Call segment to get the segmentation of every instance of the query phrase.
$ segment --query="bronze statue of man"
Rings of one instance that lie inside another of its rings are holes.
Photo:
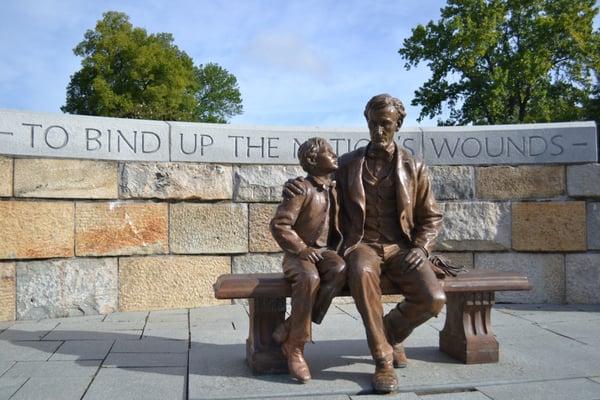
[[[340,198],[341,216],[340,224],[343,238],[341,253],[345,259],[348,285],[364,324],[369,347],[376,366],[372,382],[374,390],[379,393],[387,393],[396,389],[398,383],[394,368],[406,366],[406,359],[402,343],[415,328],[440,312],[445,302],[445,295],[428,260],[429,254],[442,223],[442,215],[433,196],[428,170],[422,161],[413,157],[394,142],[394,136],[400,128],[406,115],[402,102],[386,93],[373,97],[367,104],[364,112],[368,125],[371,142],[366,146],[339,157],[339,167],[335,175]],[[382,278],[389,280],[399,287],[405,299],[384,317],[380,284]],[[285,193],[292,196],[301,191],[294,181],[286,184]]]

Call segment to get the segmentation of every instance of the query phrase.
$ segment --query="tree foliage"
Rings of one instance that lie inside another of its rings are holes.
[[[178,120],[225,123],[229,117],[242,113],[242,102],[236,78],[225,69],[213,63],[197,67],[186,53],[173,44],[173,36],[168,33],[148,34],[145,29],[133,26],[125,13],[111,11],[103,14],[103,19],[98,21],[94,30],[87,30],[83,39],[73,50],[75,55],[82,57],[82,68],[73,75],[67,88],[66,104],[60,109],[64,112],[87,115],[166,120]]]
[[[448,4],[441,11],[441,18],[436,22],[431,21],[425,26],[419,25],[412,30],[412,35],[404,41],[399,53],[406,61],[405,67],[409,69],[425,61],[430,68],[433,76],[416,91],[412,104],[422,107],[419,119],[440,115],[446,105],[450,113],[448,120],[437,122],[442,125],[465,124],[489,124],[598,119],[598,73],[600,69],[600,32],[593,30],[593,19],[598,12],[594,0],[448,0]]]

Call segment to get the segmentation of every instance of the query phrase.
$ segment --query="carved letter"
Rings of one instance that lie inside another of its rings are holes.
[[[553,156],[557,156],[561,155],[564,151],[564,147],[559,143],[556,142],[555,139],[562,139],[563,135],[555,135],[551,137],[551,143],[556,146],[559,150],[558,152],[551,152],[550,154]]]
[[[100,130],[93,128],[87,128],[85,129],[86,133],[86,150],[89,151],[93,151],[100,150],[102,146],[102,145],[99,139],[100,138],[102,134]],[[95,141],[97,145],[93,148],[91,148],[90,144],[91,141]],[[97,134],[95,137],[91,137],[90,133],[93,131]]]
[[[296,138],[294,138],[293,155],[294,158],[297,158],[297,151],[299,147],[302,143]],[[337,154],[337,149],[336,152]],[[337,144],[336,145],[337,147]]]
[[[279,158],[279,155],[272,154],[271,151],[271,150],[275,150],[279,148],[278,147],[277,145],[273,145],[272,146],[271,141],[279,141],[279,138],[277,137],[270,137],[268,138],[267,139],[267,147],[268,151],[267,154],[268,158]]]
[[[235,143],[234,152],[235,157],[239,157],[238,146],[238,140],[245,138],[242,136],[233,136],[229,135],[228,138],[231,138],[235,139]]]
[[[197,134],[193,134],[194,138],[194,143],[193,150],[189,151],[184,150],[183,141],[184,136],[181,132],[180,137],[180,148],[182,152],[183,153],[187,155],[195,153],[197,148]]]
[[[205,147],[211,146],[214,142],[214,141],[212,137],[213,136],[202,134],[200,143],[201,145],[201,156],[203,156]]]
[[[526,156],[526,148],[527,146],[525,137],[522,137],[522,148],[519,148],[515,142],[509,137],[507,137],[507,156],[510,157],[510,147],[511,143],[515,149],[524,156]]]
[[[548,146],[545,138],[544,138],[540,136],[534,135],[530,137],[529,138],[529,155],[532,156],[537,156],[542,154],[546,152]],[[543,149],[541,151],[537,152],[534,153],[534,145],[533,140],[536,139],[540,140],[543,145]]]
[[[405,138],[402,142],[402,147],[409,151],[413,157],[416,153],[416,152],[414,148],[407,145],[407,142],[414,142],[414,139],[412,138]]]
[[[137,152],[137,131],[133,130],[133,144],[127,140],[123,134],[120,130],[117,130],[118,135],[117,138],[117,150],[120,154],[121,150],[121,139],[125,142],[130,149],[135,153]]]
[[[22,125],[31,127],[31,146],[33,149],[34,145],[34,131],[35,127],[40,127],[41,129],[42,125],[40,124],[36,124],[22,123]]]
[[[47,146],[53,149],[59,149],[64,148],[67,144],[69,140],[69,135],[65,128],[62,127],[58,125],[52,125],[45,129],[44,135],[44,139]],[[53,145],[49,142],[48,135],[53,128],[58,128],[63,134],[62,143],[58,145]]]
[[[158,134],[148,131],[142,131],[142,152],[145,153],[153,153],[159,150],[161,145],[161,140]],[[148,150],[146,147],[146,135],[150,135],[156,138],[156,148],[152,150]]]
[[[435,152],[437,157],[440,158],[444,150],[445,147],[452,158],[455,154],[458,148],[460,142],[460,138],[457,138],[453,149],[451,149],[449,144],[448,143],[448,138],[443,138],[443,142],[439,151],[434,140],[434,138],[430,138]]]
[[[485,139],[485,144],[486,152],[487,156],[492,157],[498,157],[502,155],[504,151],[504,137],[499,137],[500,141],[500,149],[498,153],[496,154],[492,154],[488,140],[489,139],[491,139],[487,137]]]
[[[470,138],[465,139],[462,144],[461,146],[461,150],[464,156],[468,158],[475,158],[479,156],[482,150],[482,145],[480,141],[476,138],[472,137],[468,137]],[[478,148],[476,152],[471,155],[467,154],[465,147],[465,146],[469,141],[473,141],[477,144]]]

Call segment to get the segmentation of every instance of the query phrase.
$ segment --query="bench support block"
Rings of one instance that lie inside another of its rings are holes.
[[[250,321],[249,328],[249,335],[246,344],[246,359],[249,366],[254,374],[269,374],[288,373],[287,363],[281,351],[281,347],[273,341],[272,335],[278,325],[284,321],[286,308],[286,297],[258,297],[249,299],[249,317]]]
[[[445,325],[439,336],[440,349],[444,352],[466,364],[491,363],[499,362],[499,345],[493,334],[491,327],[491,309],[495,302],[493,290],[488,292],[447,293],[447,313]]]

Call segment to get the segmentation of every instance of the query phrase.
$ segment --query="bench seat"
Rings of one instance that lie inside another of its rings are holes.
[[[439,280],[447,296],[446,317],[445,325],[439,336],[440,350],[467,364],[497,362],[499,358],[499,345],[491,330],[491,309],[493,305],[496,291],[516,291],[531,290],[531,285],[526,277],[512,272],[484,272],[474,271]],[[246,347],[246,358],[251,369],[255,374],[272,373],[287,373],[287,365],[279,347],[271,338],[275,328],[285,319],[286,297],[290,297],[290,286],[281,273],[256,273],[254,274],[233,274],[221,275],[214,285],[214,296],[219,299],[249,299],[250,327]],[[383,294],[400,294],[398,288],[382,277],[381,287]],[[349,292],[346,288],[338,296],[350,296]]]

